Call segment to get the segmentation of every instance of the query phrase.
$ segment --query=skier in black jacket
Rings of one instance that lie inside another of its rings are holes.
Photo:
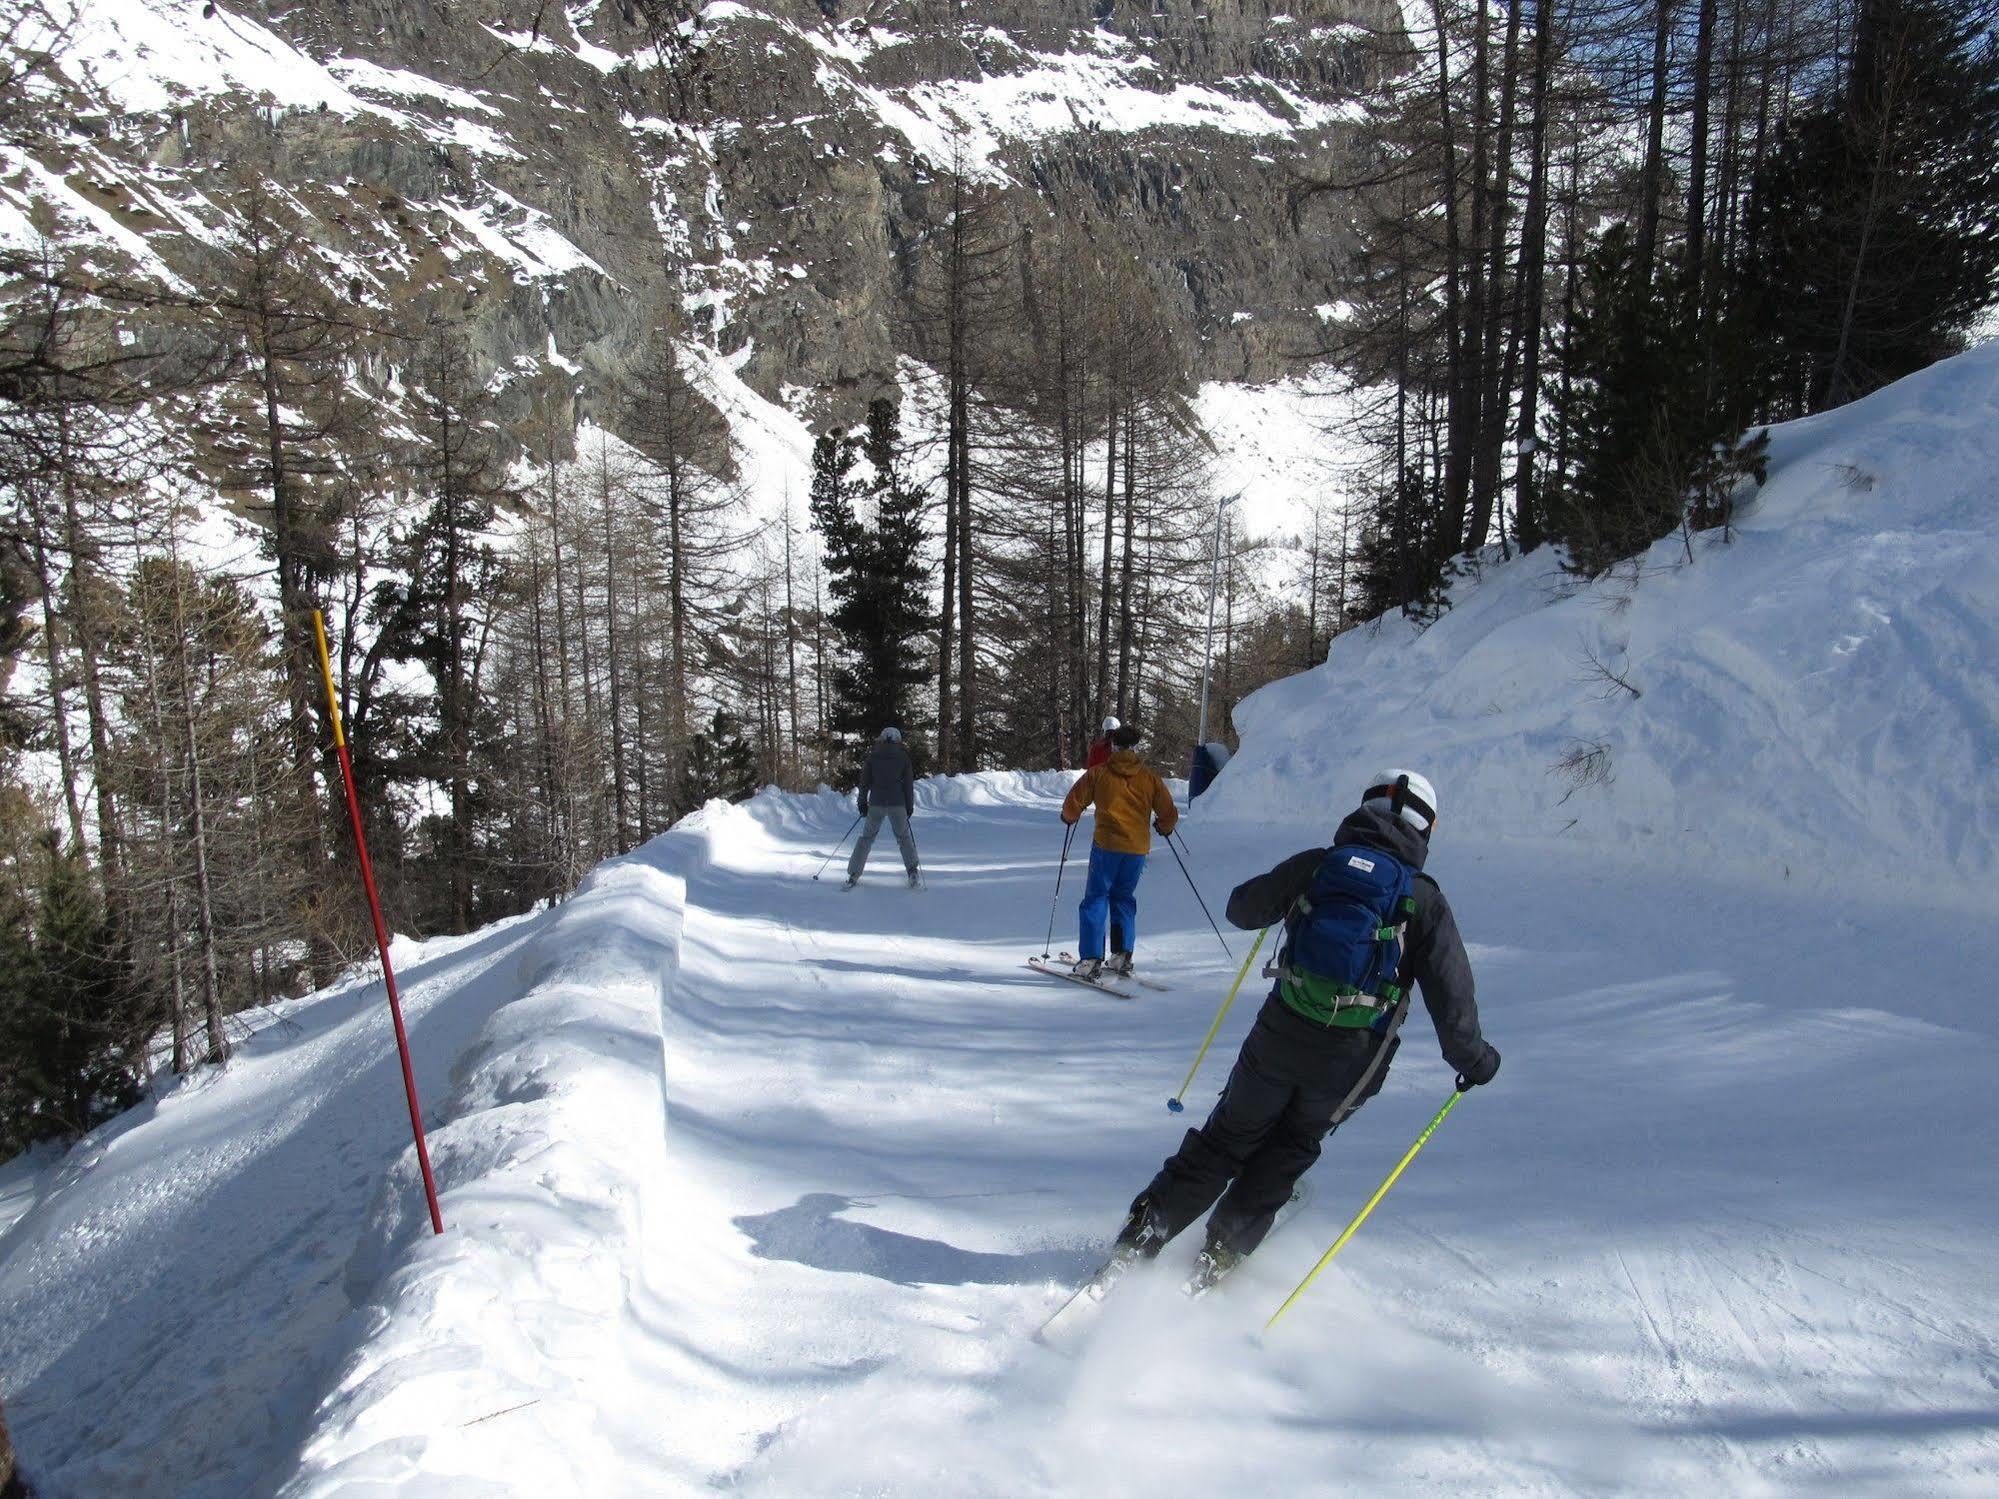
[[[1434,880],[1418,872],[1414,880],[1394,1003],[1375,1003],[1359,1027],[1351,1010],[1336,1024],[1309,1018],[1284,998],[1281,978],[1260,1011],[1213,1112],[1201,1129],[1188,1131],[1179,1149],[1134,1201],[1116,1246],[1124,1258],[1149,1258],[1216,1203],[1196,1279],[1205,1283],[1225,1272],[1258,1246],[1297,1181],[1319,1156],[1323,1138],[1380,1088],[1400,1038],[1395,1032],[1406,1009],[1409,984],[1418,987],[1461,1090],[1491,1081],[1501,1056],[1481,1035],[1469,962],[1448,902]],[[1390,770],[1370,781],[1361,806],[1341,823],[1333,844],[1376,848],[1420,872],[1436,816],[1436,794],[1426,779],[1413,772]],[[1300,903],[1330,849],[1305,849],[1233,890],[1226,909],[1231,924],[1250,930],[1284,922],[1280,968],[1301,918]]]

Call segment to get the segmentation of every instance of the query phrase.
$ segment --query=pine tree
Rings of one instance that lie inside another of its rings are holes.
[[[402,544],[402,579],[381,584],[375,601],[387,659],[416,662],[430,675],[435,691],[434,731],[419,735],[403,771],[407,778],[432,780],[446,789],[450,814],[434,824],[436,878],[445,886],[442,924],[453,932],[470,931],[475,919],[475,889],[480,869],[475,747],[490,743],[479,666],[506,580],[505,567],[490,537],[501,500],[512,498],[483,388],[473,375],[464,345],[444,329],[433,329],[426,342],[414,397],[419,441],[414,453],[418,491],[430,504]]]
[[[1742,435],[1760,388],[1758,363],[1736,324],[1707,332],[1690,282],[1675,270],[1656,271],[1641,258],[1625,224],[1617,223],[1592,246],[1560,351],[1566,390],[1559,414],[1571,470],[1548,490],[1544,501],[1547,536],[1567,548],[1569,568],[1594,577],[1681,526],[1724,522],[1731,494],[1744,477],[1761,478],[1765,443],[1760,434]],[[1705,343],[1709,379],[1691,378],[1689,372],[1701,369]]]
[[[6,995],[0,1018],[0,1053],[8,1057],[5,1116],[0,1118],[0,1154],[42,1138],[79,1136],[137,1101],[144,1064],[144,1045],[158,1014],[129,983],[116,960],[114,935],[85,860],[50,832],[39,841],[40,883],[34,908],[13,910],[0,956],[0,989]],[[32,925],[32,939],[21,936]]]
[[[754,795],[760,784],[756,753],[742,735],[740,723],[726,710],[716,710],[708,727],[694,736],[690,746],[687,774],[688,784],[687,805],[695,808],[716,797],[736,803]]]
[[[922,498],[903,473],[899,425],[893,404],[880,397],[869,406],[867,430],[862,437],[825,435],[815,444],[811,514],[823,541],[833,607],[826,616],[839,638],[841,656],[832,673],[831,732],[839,751],[852,756],[886,725],[900,726],[908,735],[924,727],[918,694],[934,676],[923,635],[936,623],[929,609],[923,560]],[[850,480],[858,456],[866,456],[871,472],[860,486]],[[856,497],[870,500],[874,516],[865,522],[856,511]]]
[[[1784,393],[1794,411],[1818,411],[1854,398],[1947,355],[1999,291],[1999,52],[1986,11],[1963,0],[1864,0],[1844,85],[1835,97],[1786,124],[1751,196],[1751,237],[1761,252],[1748,268],[1755,309],[1780,360]]]

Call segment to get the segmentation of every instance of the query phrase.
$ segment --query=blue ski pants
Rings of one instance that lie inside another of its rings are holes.
[[[1079,905],[1081,958],[1104,958],[1107,917],[1122,935],[1124,952],[1135,948],[1137,903],[1134,895],[1145,866],[1145,855],[1116,852],[1093,844],[1084,895]]]

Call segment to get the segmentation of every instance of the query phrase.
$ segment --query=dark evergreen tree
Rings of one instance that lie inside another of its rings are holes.
[[[690,742],[687,775],[688,805],[696,808],[714,797],[737,803],[755,794],[759,786],[758,755],[743,736],[740,723],[726,710],[715,711],[708,727],[696,734]]]
[[[892,403],[880,397],[869,406],[867,430],[861,437],[825,435],[815,445],[811,513],[821,536],[833,605],[825,617],[838,636],[839,658],[832,673],[831,748],[853,755],[886,725],[901,726],[907,738],[927,725],[920,706],[920,691],[931,681],[934,667],[925,633],[936,625],[928,600],[923,559],[922,499],[903,474],[899,421]],[[867,458],[870,472],[858,484],[850,480],[858,455]],[[864,500],[873,514],[863,518],[856,500]]]
[[[0,1090],[0,1159],[39,1139],[79,1136],[138,1100],[147,1038],[160,1016],[128,982],[116,958],[117,940],[85,860],[50,833],[41,838],[40,886],[33,905],[10,893],[5,936],[0,939],[0,1053],[8,1060]]]
[[[482,811],[475,748],[497,744],[480,688],[479,662],[507,576],[490,534],[501,502],[512,497],[483,386],[474,376],[464,345],[440,328],[431,330],[412,393],[419,438],[413,454],[417,492],[430,503],[412,530],[402,536],[397,558],[399,576],[378,585],[373,606],[382,631],[378,649],[381,659],[422,665],[435,687],[434,707],[406,698],[402,705],[408,721],[426,725],[405,741],[406,754],[394,772],[404,781],[438,783],[448,793],[449,815],[428,821],[434,875],[415,892],[423,901],[440,903],[429,928],[468,932],[475,922],[475,889],[482,866],[478,834]]]
[[[1437,539],[1438,501],[1433,488],[1413,466],[1381,492],[1371,505],[1371,515],[1354,553],[1355,617],[1371,618],[1401,607],[1420,622],[1431,622],[1441,613],[1445,602],[1444,574],[1438,560],[1442,548]]]
[[[1733,323],[1704,335],[1697,301],[1684,278],[1641,259],[1625,223],[1613,224],[1590,249],[1559,351],[1563,395],[1553,403],[1569,465],[1561,482],[1550,485],[1543,500],[1546,535],[1566,548],[1569,568],[1596,576],[1684,524],[1716,524],[1726,520],[1729,498],[1743,478],[1762,478],[1764,440],[1741,435],[1762,388],[1759,365]]]
[[[0,1159],[9,1158],[50,1131],[40,1106],[45,1083],[43,1070],[30,1063],[42,1034],[42,990],[31,933],[31,903],[12,889],[0,884],[0,1054],[8,1060],[0,1070]]]
[[[1751,195],[1749,241],[1757,250],[1747,267],[1751,304],[1778,361],[1781,394],[1789,411],[1816,411],[1843,403],[1954,352],[1973,321],[1999,295],[1999,53],[1988,8],[1976,0],[1862,0],[1846,82],[1834,97],[1786,123]]]

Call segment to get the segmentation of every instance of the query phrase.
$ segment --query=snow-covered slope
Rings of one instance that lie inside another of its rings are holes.
[[[1698,879],[1715,872],[1819,889],[1886,891],[1989,912],[1999,900],[1999,342],[1939,364],[1847,408],[1773,429],[1769,483],[1741,512],[1733,540],[1670,537],[1616,576],[1585,587],[1563,576],[1544,551],[1459,581],[1452,609],[1427,632],[1398,617],[1339,638],[1321,668],[1272,685],[1235,709],[1244,748],[1215,787],[1210,815],[1250,819],[1288,812],[1301,785],[1338,800],[1384,765],[1420,764],[1437,782],[1452,833],[1531,840],[1550,851],[1587,845]],[[1592,751],[1605,780],[1587,774]]]
[[[1164,1110],[1233,971],[1170,860],[1155,860],[1141,888],[1141,954],[1172,990],[1117,1002],[1024,970],[1052,914],[1060,775],[926,783],[916,820],[930,888],[906,892],[886,847],[857,893],[809,877],[851,818],[844,798],[772,796],[709,812],[595,876],[566,907],[424,959],[415,1008],[449,1233],[427,1235],[376,994],[359,989],[310,1003],[227,1074],[121,1121],[23,1189],[39,1199],[0,1244],[0,1313],[15,1434],[53,1496],[656,1495],[1135,1496],[1169,1493],[1983,1495],[1999,1483],[1988,1080],[1999,1063],[1999,1020],[1982,998],[1999,936],[1930,905],[1688,883],[1582,849],[1563,860],[1451,827],[1433,859],[1472,942],[1487,1029],[1507,1057],[1497,1082],[1468,1099],[1333,1269],[1272,1337],[1254,1335],[1450,1088],[1419,1016],[1384,1093],[1329,1143],[1313,1204],[1217,1297],[1190,1308],[1173,1288],[1195,1244],[1122,1292],[1075,1363],[1028,1341],[1182,1129]],[[1331,788],[1298,782],[1287,829],[1201,817],[1189,837],[1210,906],[1232,882],[1322,835]],[[1252,1009],[1241,1004],[1187,1098],[1196,1117],[1212,1100]],[[1881,984],[1886,954],[1918,954],[1917,992]],[[1073,880],[1054,907],[1058,943],[1073,923]]]

